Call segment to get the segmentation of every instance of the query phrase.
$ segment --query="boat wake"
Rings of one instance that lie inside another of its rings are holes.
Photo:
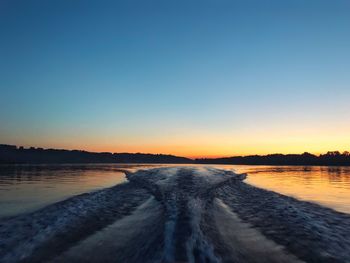
[[[236,174],[231,171],[202,167],[170,167],[142,170],[127,174],[128,182],[114,187],[95,192],[74,197],[47,207],[33,213],[20,216],[0,222],[0,262],[6,262],[241,262],[350,262],[350,216],[313,204],[254,187],[244,183],[245,174]]]

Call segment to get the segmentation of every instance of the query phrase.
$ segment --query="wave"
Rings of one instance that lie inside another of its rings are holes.
[[[162,227],[158,227],[164,225],[164,220],[162,208],[154,198],[150,197],[147,201],[142,204],[130,214],[116,221],[112,224],[97,232],[91,235],[84,240],[76,244],[60,255],[50,261],[55,263],[78,262],[143,262],[147,263],[154,262],[161,262],[163,255],[163,240],[164,232]]]
[[[225,185],[216,193],[216,197],[222,200],[224,204],[228,206],[231,211],[235,213],[244,221],[252,225],[268,238],[285,247],[291,253],[308,262],[349,262],[350,256],[350,215],[332,210],[314,203],[301,201],[294,198],[270,191],[262,189],[243,183],[239,184],[229,184]]]
[[[231,171],[204,167],[170,167],[136,171],[135,173],[127,172],[129,182],[99,191],[74,197],[47,207],[37,212],[21,216],[0,223],[0,256],[1,262],[130,262],[322,262],[346,262],[350,257],[350,216],[313,204],[251,186],[243,182],[246,174],[236,174]]]
[[[135,187],[135,185],[126,183],[114,187],[76,196],[66,200],[46,207],[38,211],[0,222],[0,262],[18,262],[22,260],[33,262],[43,261],[50,258],[54,254],[62,252],[69,246],[120,218],[131,213],[136,207],[149,198],[149,194],[141,188]]]

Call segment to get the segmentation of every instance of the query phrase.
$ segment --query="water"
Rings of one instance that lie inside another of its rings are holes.
[[[136,168],[147,167],[146,165],[128,165],[100,164],[85,164],[81,165],[71,164],[60,164],[56,165],[0,165],[0,218],[9,217],[20,214],[33,211],[52,203],[57,202],[72,196],[112,186],[126,181],[124,172],[120,169],[126,169],[131,171]]]
[[[350,213],[350,167],[338,167],[316,166],[234,166],[234,171],[248,173],[248,176],[246,182],[255,186],[274,191],[279,193],[297,198],[302,200],[314,202],[341,212]]]
[[[47,205],[79,194],[113,186],[126,181],[123,170],[135,171],[139,169],[147,169],[151,167],[170,166],[174,165],[94,164],[71,165],[64,164],[60,165],[0,165],[0,218],[13,216],[19,214],[33,211]],[[329,167],[307,166],[265,166],[209,165],[216,168],[233,170],[242,173],[249,173],[245,182],[260,187],[304,200],[317,203],[345,213],[350,213],[350,167]]]
[[[309,202],[301,201],[302,195],[308,192],[307,198],[317,203],[317,196],[314,190],[322,185],[330,192],[329,188],[335,185],[324,183],[328,181],[340,183],[339,176],[330,176],[334,170],[322,167],[274,167],[252,166],[208,166],[196,165],[161,167],[166,165],[63,165],[59,166],[41,166],[19,167],[20,172],[9,172],[18,171],[18,167],[2,167],[3,182],[19,181],[21,191],[31,188],[32,195],[36,188],[38,193],[33,200],[40,200],[45,192],[40,184],[53,186],[52,194],[46,191],[46,195],[55,197],[39,210],[32,207],[35,211],[4,219],[0,220],[0,261],[6,263],[23,261],[28,262],[112,262],[118,261],[134,263],[139,262],[270,262],[347,262],[350,257],[350,215]],[[290,195],[298,196],[298,199],[250,185],[263,185],[267,189],[277,188],[285,194],[290,189],[295,189]],[[9,190],[3,192],[5,197],[14,196],[11,186],[7,186]],[[249,172],[248,178],[232,171]],[[336,174],[347,174],[347,168],[341,168]],[[306,190],[300,185],[305,184],[304,180],[308,180]],[[55,185],[48,181],[55,177]],[[14,179],[19,173],[21,180]],[[89,192],[81,195],[76,194],[82,192]],[[48,174],[52,174],[52,178],[47,178]],[[107,176],[106,181],[100,179]],[[250,184],[241,181],[248,180]]]

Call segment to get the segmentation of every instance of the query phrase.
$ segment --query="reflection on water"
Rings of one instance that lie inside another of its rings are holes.
[[[350,213],[350,167],[295,166],[233,166],[234,171],[248,173],[249,176],[247,177],[246,182],[259,187],[267,189],[304,200],[315,202],[342,212]]]
[[[121,169],[133,170],[146,166],[134,165],[94,164],[71,165],[0,165],[0,218],[16,215],[20,213],[29,212],[47,205],[67,198],[76,195],[112,186],[125,181],[125,176]]]
[[[70,165],[0,165],[0,217],[6,217],[28,212],[75,195],[100,189],[124,182],[126,180],[122,170],[137,171],[135,170],[163,166],[179,166],[177,165],[160,165],[94,164]],[[246,182],[259,187],[295,197],[299,199],[315,202],[342,212],[350,213],[350,167],[328,167],[306,166],[261,166],[213,165],[204,165],[217,168],[234,170],[239,173],[249,173]],[[200,166],[198,165],[183,165],[187,166]]]

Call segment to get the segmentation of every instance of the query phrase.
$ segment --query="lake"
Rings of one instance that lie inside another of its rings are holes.
[[[350,167],[306,166],[235,166],[234,171],[248,173],[248,176],[246,182],[255,186],[270,190],[302,200],[314,202],[341,212],[350,213]]]
[[[130,170],[148,166],[144,165],[125,165],[103,164],[59,164],[55,165],[0,165],[0,217],[7,217],[16,215],[21,213],[30,212],[52,203],[57,202],[75,195],[97,190],[115,185],[126,181],[125,176],[121,169],[126,169]]]
[[[125,182],[126,180],[123,170],[135,171],[139,169],[146,169],[161,166],[178,166],[176,165],[117,164],[60,164],[56,165],[0,165],[0,218],[9,217],[36,210],[48,205],[76,195],[101,189]],[[211,165],[204,165],[217,168],[233,170],[239,173],[247,173],[248,177],[245,181],[250,184],[303,200],[314,202],[341,212],[350,213],[350,167],[290,166]]]

